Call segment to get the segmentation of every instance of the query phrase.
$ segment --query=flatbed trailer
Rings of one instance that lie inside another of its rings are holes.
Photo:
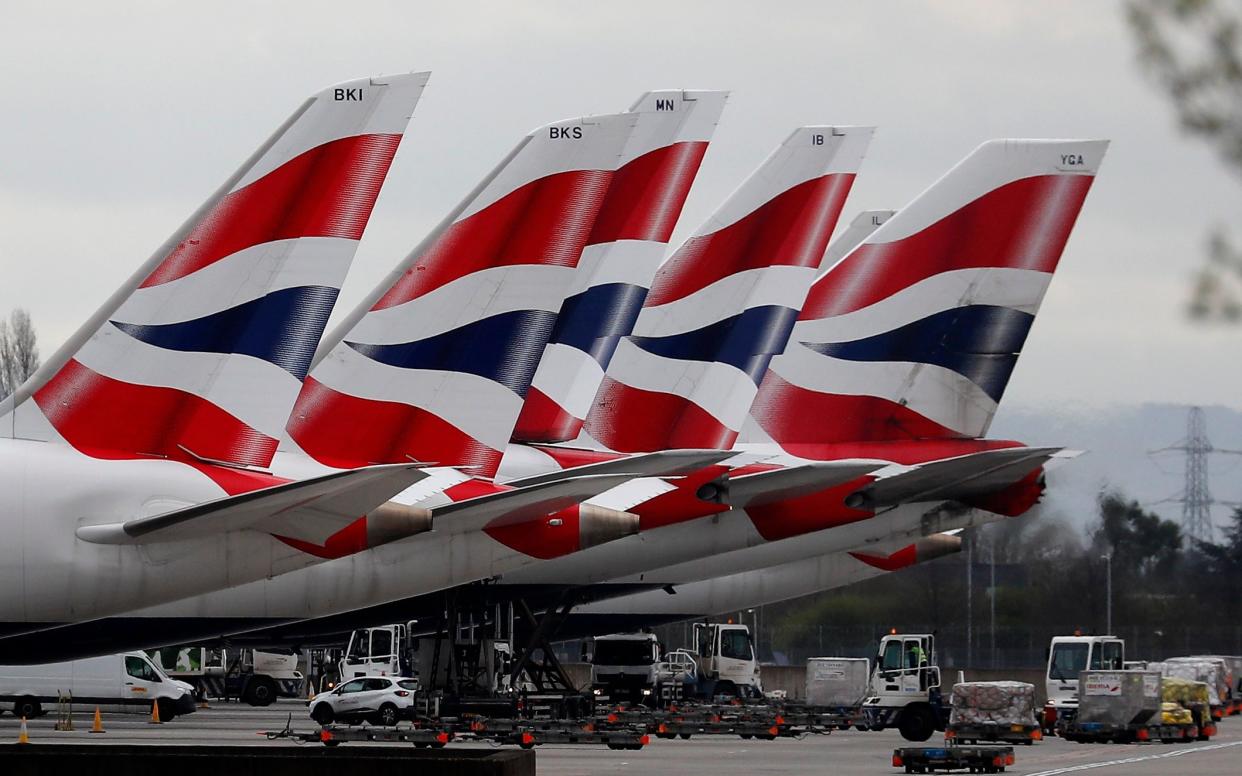
[[[700,704],[691,703],[655,709],[640,706],[619,707],[597,719],[600,726],[621,725],[638,725],[660,738],[689,738],[696,735],[724,735],[765,740],[809,734],[825,734],[854,727],[865,730],[866,718],[861,712],[850,715],[829,711],[820,711],[807,707],[787,707],[782,705],[750,703]]]
[[[1073,722],[1058,726],[1058,735],[1068,741],[1080,743],[1132,743],[1151,742],[1174,743],[1202,740],[1199,726],[1194,724],[1162,724],[1111,725],[1099,722]]]
[[[1042,728],[1037,724],[949,724],[945,732],[946,743],[950,741],[964,745],[977,744],[981,742],[1002,742],[1021,745],[1031,745],[1043,737]]]
[[[309,743],[318,742],[331,748],[347,742],[390,743],[410,743],[417,747],[442,748],[455,737],[452,731],[413,727],[350,726],[340,725],[327,725],[318,730],[308,731],[296,731],[288,728],[278,731],[266,731],[267,740],[288,739]]]
[[[1011,746],[969,746],[948,745],[941,747],[906,747],[895,749],[892,756],[892,767],[904,768],[905,773],[932,773],[938,771],[950,771],[965,770],[971,773],[1000,773],[1015,762],[1014,751]]]

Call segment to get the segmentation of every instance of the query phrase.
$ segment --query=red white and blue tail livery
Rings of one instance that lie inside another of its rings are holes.
[[[708,146],[727,97],[726,92],[667,90],[646,93],[629,109],[639,120],[588,240],[573,287],[560,312],[550,340],[545,349],[515,429],[514,442],[562,442],[576,438],[620,340],[630,334]]]
[[[632,113],[560,121],[532,132],[423,244],[416,248],[377,292],[326,341],[289,419],[288,432],[296,446],[322,464],[338,468],[414,460],[471,468],[473,474],[489,477],[495,473],[537,365],[637,118]]]
[[[404,131],[428,78],[424,73],[341,83],[310,97],[235,174],[0,411],[16,414],[3,428],[17,438],[65,442],[91,457],[194,460],[263,467],[270,461]]]
[[[905,208],[894,215],[814,283],[784,354],[773,360],[752,409],[746,441],[774,441],[788,452],[804,457],[821,458],[816,447],[838,443],[980,438],[986,433],[1107,146],[1107,141],[1049,140],[997,140],[982,145]]]
[[[630,337],[621,341],[585,423],[583,442],[622,453],[677,448],[731,448],[771,357],[780,353],[816,272],[874,129],[870,128],[812,126],[797,129],[685,244],[660,269]]]

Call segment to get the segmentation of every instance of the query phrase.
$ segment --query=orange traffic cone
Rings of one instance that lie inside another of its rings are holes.
[[[96,706],[94,716],[94,721],[90,733],[105,733],[102,723],[101,711],[99,706]]]
[[[21,716],[21,721],[18,739],[17,743],[20,745],[29,744],[29,739],[27,727],[27,721],[25,716]]]
[[[152,713],[148,724],[162,724],[159,713],[158,706],[158,701],[153,700]]]

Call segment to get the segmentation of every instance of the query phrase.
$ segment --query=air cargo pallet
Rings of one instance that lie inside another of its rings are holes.
[[[942,747],[911,747],[894,749],[892,757],[892,767],[903,768],[906,773],[932,773],[938,771],[966,770],[972,773],[993,773],[1004,772],[1006,767],[1015,763],[1014,751],[1011,746],[961,746],[954,745]]]
[[[951,724],[946,728],[945,735],[946,742],[951,741],[960,744],[977,744],[981,742],[1003,742],[1012,744],[1031,745],[1036,741],[1042,739],[1043,734],[1039,725],[1007,724]]]
[[[1096,722],[1074,723],[1058,726],[1058,735],[1068,741],[1080,743],[1136,743],[1151,742],[1174,743],[1201,740],[1199,726],[1192,724],[1109,725]]]

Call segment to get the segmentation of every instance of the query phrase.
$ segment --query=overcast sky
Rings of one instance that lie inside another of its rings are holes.
[[[1179,135],[1168,103],[1139,75],[1120,5],[1103,2],[672,2],[370,3],[364,2],[200,3],[201,12],[175,3],[4,3],[0,8],[0,312],[18,305],[30,308],[46,355],[56,348],[307,95],[332,82],[373,74],[429,69],[433,74],[366,234],[337,311],[352,307],[529,128],[563,117],[624,110],[641,91],[656,88],[724,88],[733,94],[673,241],[685,236],[797,124],[876,124],[879,128],[841,221],[861,209],[899,207],[981,141],[995,137],[1104,137],[1113,141],[1009,389],[1006,401],[1028,407],[1149,401],[1218,403],[1242,409],[1242,330],[1189,324],[1182,311],[1209,226],[1237,220],[1242,188],[1204,145]]]

